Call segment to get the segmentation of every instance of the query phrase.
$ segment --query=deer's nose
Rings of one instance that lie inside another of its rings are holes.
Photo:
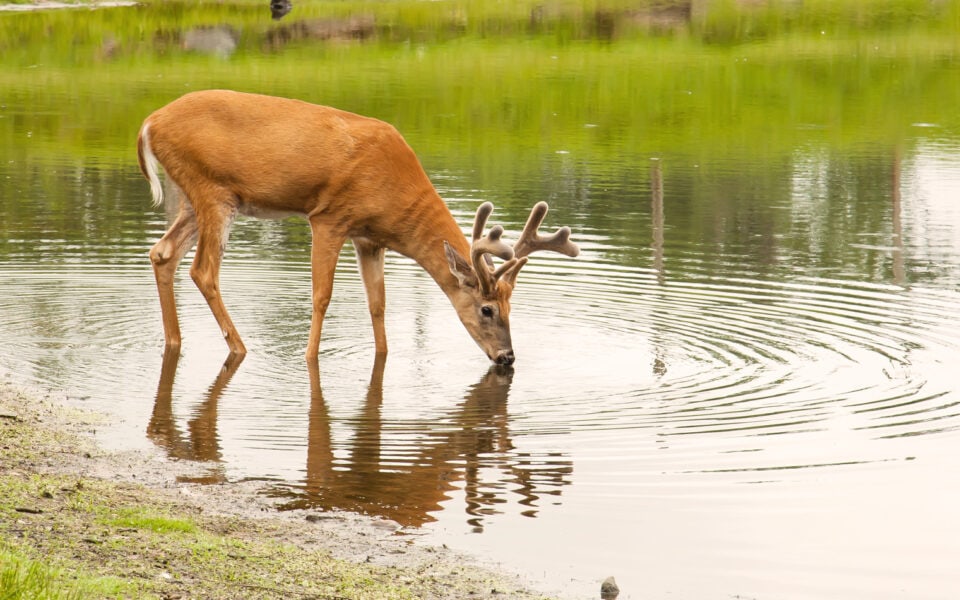
[[[514,353],[512,349],[500,351],[495,358],[495,363],[499,365],[506,365],[508,366],[513,364],[515,360]]]

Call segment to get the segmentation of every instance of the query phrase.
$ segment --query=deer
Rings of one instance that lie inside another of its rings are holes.
[[[311,230],[311,287],[312,313],[305,358],[318,358],[324,316],[332,297],[335,267],[346,239],[352,240],[371,318],[377,355],[386,355],[384,267],[386,248],[412,259],[432,277],[451,303],[465,329],[491,361],[504,366],[515,362],[510,332],[510,301],[518,274],[534,251],[550,251],[576,258],[580,248],[570,240],[571,230],[566,226],[547,236],[538,232],[549,208],[545,202],[537,202],[515,244],[503,240],[504,227],[496,224],[484,233],[493,205],[485,201],[477,209],[469,241],[430,180],[415,153],[393,125],[377,119],[299,100],[225,90],[207,90],[188,93],[150,114],[139,129],[137,144],[139,168],[148,182],[155,207],[165,202],[160,168],[178,196],[178,210],[167,231],[149,252],[159,294],[166,352],[179,352],[182,342],[173,287],[175,271],[187,251],[197,246],[189,274],[215,317],[231,355],[245,356],[247,350],[222,300],[219,273],[231,226],[237,215],[261,218],[305,217]]]

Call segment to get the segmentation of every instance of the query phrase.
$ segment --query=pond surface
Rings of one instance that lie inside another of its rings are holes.
[[[598,36],[589,23],[578,29],[559,17],[531,33],[437,27],[435,36],[373,26],[362,36],[305,33],[348,26],[304,2],[281,24],[271,23],[265,7],[163,7],[0,15],[0,340],[0,371],[8,378],[66,392],[74,402],[117,417],[99,438],[110,449],[157,447],[173,460],[198,461],[206,470],[199,483],[260,479],[284,507],[354,511],[393,519],[415,538],[469,551],[524,574],[564,598],[594,598],[600,581],[613,573],[627,598],[955,598],[960,591],[960,385],[960,117],[954,111],[960,90],[958,35],[891,29],[870,33],[793,31],[761,42],[712,44],[709,26],[657,14],[657,30]],[[135,165],[134,140],[143,117],[187,90],[230,87],[298,97],[384,118],[404,133],[464,229],[483,200],[498,205],[493,217],[514,240],[535,201],[552,204],[545,228],[570,225],[582,256],[535,255],[520,277],[513,303],[514,370],[491,368],[434,282],[408,258],[387,254],[389,358],[377,362],[363,291],[349,246],[340,263],[317,369],[303,360],[309,324],[309,231],[303,220],[236,222],[221,274],[224,299],[250,352],[243,362],[230,361],[214,320],[183,266],[176,287],[185,345],[178,361],[162,358],[163,331],[147,251],[168,225]],[[190,49],[187,34],[216,26],[234,45]]]

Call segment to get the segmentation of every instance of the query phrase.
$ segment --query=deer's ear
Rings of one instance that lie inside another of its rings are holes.
[[[479,284],[477,277],[470,263],[455,250],[451,247],[447,241],[444,241],[445,252],[449,268],[452,274],[456,277],[459,282],[461,287],[477,287]]]

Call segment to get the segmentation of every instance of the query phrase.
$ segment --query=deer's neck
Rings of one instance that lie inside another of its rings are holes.
[[[445,241],[466,259],[470,257],[470,244],[446,205],[435,190],[431,189],[409,214],[410,231],[397,242],[394,249],[413,259],[427,271],[445,293],[449,297],[459,289],[459,284],[455,276],[451,273],[444,246]]]

